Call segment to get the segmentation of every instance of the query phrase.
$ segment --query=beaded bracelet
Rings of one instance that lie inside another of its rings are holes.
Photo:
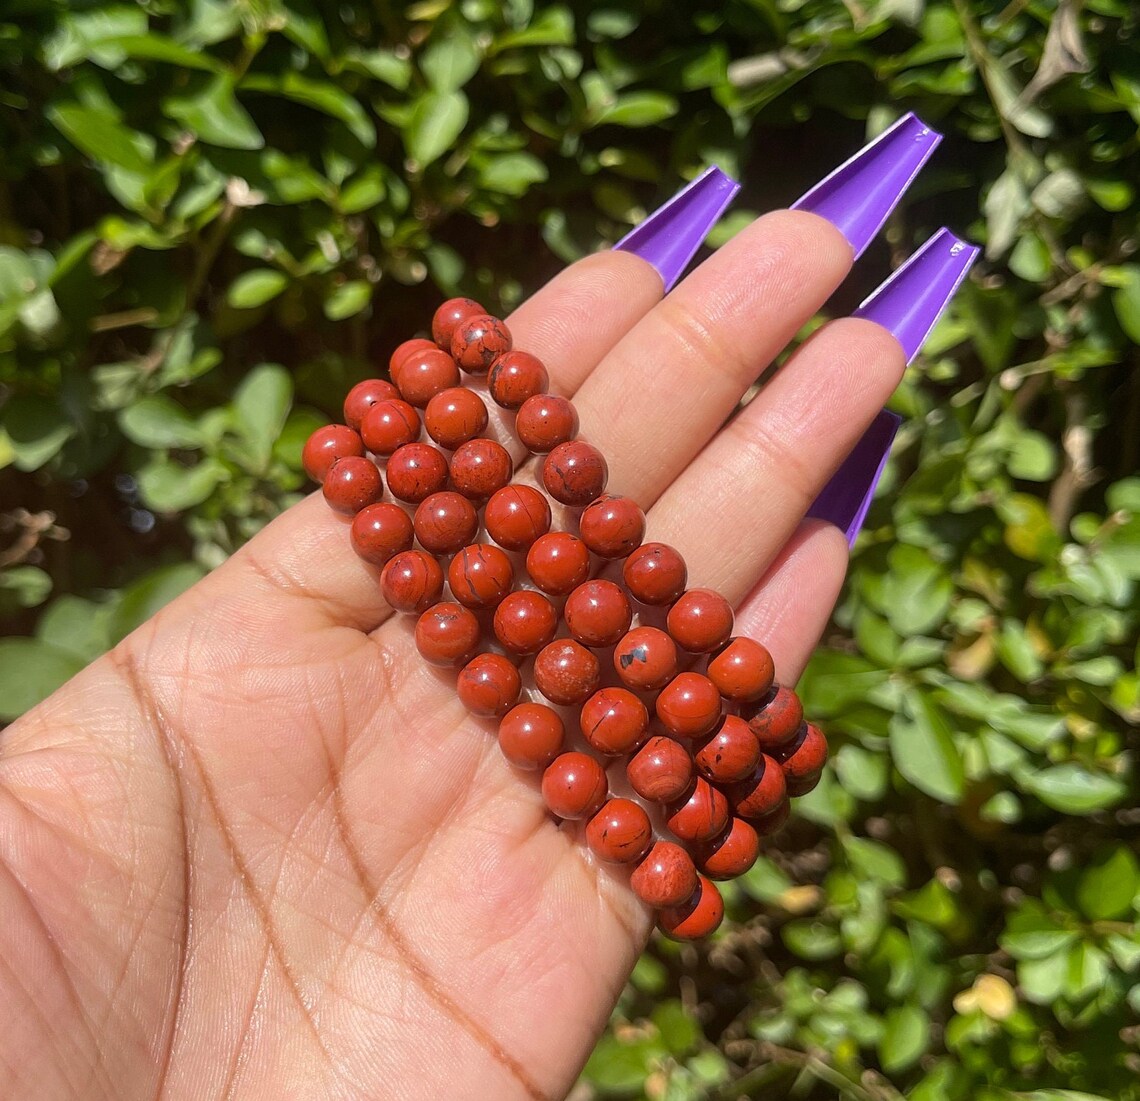
[[[351,517],[351,543],[362,559],[380,568],[381,592],[392,610],[416,616],[415,644],[432,665],[458,668],[457,695],[472,715],[499,720],[498,739],[505,758],[518,769],[540,771],[544,804],[556,819],[585,821],[585,841],[598,859],[632,866],[630,888],[657,913],[657,928],[674,939],[693,940],[715,931],[725,912],[716,881],[746,873],[758,856],[761,838],[778,831],[790,814],[790,799],[815,787],[827,758],[827,742],[792,690],[775,684],[772,657],[760,642],[734,634],[730,602],[710,588],[689,587],[683,556],[663,542],[644,543],[645,514],[630,498],[605,494],[609,467],[599,450],[578,437],[578,415],[569,399],[548,392],[549,376],[539,358],[513,348],[509,329],[470,298],[445,301],[432,316],[432,337],[404,341],[389,359],[390,381],[370,379],[353,386],[344,403],[345,423],[318,428],[305,444],[303,461],[332,508]],[[541,456],[542,490],[512,481],[515,466],[507,449],[487,436],[488,407],[478,392],[461,384],[462,375],[485,376],[490,399],[515,415],[514,433],[532,455]],[[611,796],[606,766],[623,758],[631,797]],[[577,512],[577,533],[552,529],[551,499]],[[566,709],[571,708],[589,752],[567,748]],[[521,665],[529,660],[534,687],[546,702],[524,699]],[[670,839],[656,836],[648,808],[656,804]],[[530,588],[515,585],[519,556]],[[383,502],[384,484],[396,502]],[[488,629],[495,641],[482,649]]]

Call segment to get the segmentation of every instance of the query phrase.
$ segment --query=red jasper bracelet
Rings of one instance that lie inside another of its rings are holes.
[[[579,418],[570,400],[547,392],[548,372],[536,356],[514,349],[507,325],[471,299],[455,298],[440,305],[432,320],[432,340],[417,338],[401,343],[388,362],[391,382],[371,378],[354,386],[344,401],[345,424],[318,428],[304,446],[303,463],[332,508],[351,517],[351,545],[364,560],[379,567],[382,596],[395,611],[416,616],[415,644],[427,663],[458,668],[457,695],[472,714],[498,720],[498,740],[506,760],[522,770],[541,770],[543,801],[556,819],[585,821],[585,842],[600,860],[632,865],[631,888],[657,915],[658,928],[673,939],[695,939],[715,931],[725,912],[715,881],[742,875],[756,861],[762,837],[779,830],[790,813],[789,799],[815,787],[827,759],[827,744],[791,689],[775,684],[772,657],[761,643],[734,634],[730,602],[710,588],[689,587],[686,564],[674,547],[644,541],[646,515],[630,498],[605,494],[609,466],[599,450],[577,437]],[[514,463],[504,446],[484,436],[490,417],[481,394],[459,383],[463,374],[486,377],[490,399],[515,414],[515,435],[540,462],[542,490],[513,482]],[[553,529],[549,498],[577,511],[577,533]],[[611,796],[607,767],[622,759],[630,797]],[[574,708],[584,750],[568,749],[566,708]],[[546,702],[523,699],[525,672]],[[654,815],[669,836],[655,838]],[[382,501],[385,483],[398,504]]]

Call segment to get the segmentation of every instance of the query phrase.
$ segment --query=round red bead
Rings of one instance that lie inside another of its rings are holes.
[[[462,703],[471,713],[479,716],[501,718],[516,704],[521,690],[521,679],[517,668],[504,656],[492,653],[484,653],[474,657],[462,668],[457,679],[457,693]]]
[[[587,580],[572,591],[567,599],[564,609],[564,617],[571,636],[579,642],[590,647],[607,647],[615,645],[627,632],[631,623],[632,609],[624,591],[617,585],[605,579]]]
[[[552,394],[541,394],[529,397],[517,411],[515,424],[516,434],[530,451],[540,454],[548,453],[560,444],[572,440],[578,432],[579,423],[577,411],[568,399]]]
[[[366,448],[374,454],[389,456],[399,448],[416,440],[420,432],[420,418],[415,409],[407,402],[399,399],[389,399],[375,404],[366,412],[361,425],[361,435]]]
[[[443,490],[446,486],[449,472],[446,457],[436,448],[426,443],[414,442],[399,447],[389,458],[385,471],[388,487],[393,496],[402,501],[418,504],[432,494]]]
[[[478,515],[472,503],[459,494],[448,490],[430,495],[417,507],[414,518],[414,529],[416,537],[424,549],[434,554],[453,554],[469,543],[474,538],[478,528]]]
[[[456,297],[447,300],[438,307],[433,315],[431,327],[432,336],[437,346],[445,350],[450,350],[455,330],[463,322],[475,316],[485,315],[486,311],[482,305],[472,299],[464,297]]]
[[[655,706],[658,719],[668,731],[678,738],[696,738],[708,733],[720,720],[722,703],[720,695],[711,681],[701,674],[693,672],[679,672],[658,694]]]
[[[762,814],[749,819],[760,836],[769,836],[780,830],[786,823],[790,817],[791,809],[790,799],[786,797],[771,810]]]
[[[711,589],[695,588],[686,591],[670,608],[667,619],[667,627],[670,634],[678,644],[690,652],[699,653],[709,652],[723,645],[731,635],[734,619],[732,607],[723,596]]]
[[[737,715],[724,715],[718,726],[706,737],[694,744],[694,762],[698,770],[705,778],[718,783],[729,783],[743,779],[752,773],[760,758],[760,747],[746,722]]]
[[[491,439],[480,438],[470,440],[460,445],[454,452],[451,462],[451,482],[454,489],[470,499],[481,500],[488,498],[496,491],[509,483],[513,473],[513,464],[510,454],[502,445]]]
[[[503,321],[488,314],[477,314],[466,318],[455,327],[449,350],[457,363],[463,370],[473,374],[486,374],[496,357],[511,349],[512,343],[510,332]]]
[[[706,937],[718,928],[724,918],[724,903],[719,891],[714,883],[705,876],[698,876],[698,888],[691,897],[680,905],[663,909],[658,915],[657,922],[658,928],[665,936],[678,941],[691,941]]]
[[[526,562],[527,571],[534,584],[545,593],[552,595],[565,595],[584,582],[589,575],[590,561],[588,548],[577,537],[565,532],[558,531],[543,535],[534,542],[527,553]]]
[[[573,507],[586,506],[604,491],[608,478],[608,468],[605,458],[598,449],[580,440],[574,440],[557,445],[544,460],[542,470],[543,483],[547,491],[555,500]]]
[[[511,590],[513,583],[513,570],[509,557],[499,548],[490,544],[473,544],[464,548],[452,558],[448,568],[448,583],[455,600],[467,607],[474,608],[492,608],[499,604]]]
[[[523,655],[536,653],[553,639],[557,630],[559,616],[554,606],[544,595],[528,590],[520,590],[509,593],[495,609],[493,626],[496,637],[502,646],[511,653]]]
[[[341,458],[352,457],[363,457],[365,453],[363,443],[358,433],[348,426],[332,424],[315,430],[309,437],[304,446],[302,454],[303,466],[310,478],[317,482],[323,482],[334,462]]]
[[[600,671],[597,658],[592,652],[571,639],[559,639],[548,644],[536,655],[533,672],[535,685],[542,694],[553,703],[563,705],[580,704],[597,689]]]
[[[760,838],[755,828],[743,819],[734,816],[725,831],[718,836],[706,842],[699,843],[694,854],[698,868],[712,880],[730,880],[748,871],[756,861],[760,848]]]
[[[561,718],[553,709],[542,704],[527,702],[515,705],[500,721],[498,739],[501,750],[509,762],[517,767],[529,770],[546,768],[561,752],[564,738],[564,726]]]
[[[747,777],[729,786],[728,794],[737,815],[750,819],[762,817],[775,809],[787,796],[786,780],[779,763],[765,755],[761,755],[760,761],[755,770]]]
[[[547,807],[555,816],[565,819],[579,819],[592,817],[606,801],[608,787],[605,772],[594,758],[578,752],[565,752],[558,757],[545,769],[542,780],[542,793]]]
[[[410,354],[403,361],[399,369],[399,389],[404,400],[417,407],[422,408],[427,405],[431,398],[459,383],[459,369],[448,353],[437,348],[431,349]]]
[[[480,626],[473,613],[456,603],[448,601],[436,604],[420,615],[415,630],[416,645],[422,657],[432,665],[451,666],[465,663],[473,655],[480,641]]]
[[[772,752],[774,759],[780,762],[791,795],[804,795],[815,786],[819,779],[828,756],[827,742],[819,728],[807,722],[795,740],[775,748]]]
[[[671,604],[683,593],[687,582],[687,569],[684,559],[674,548],[660,542],[650,542],[642,545],[633,551],[626,560],[623,567],[623,579],[631,594],[644,604],[655,606]]]
[[[381,575],[381,590],[385,600],[391,608],[399,612],[419,614],[440,600],[444,581],[442,568],[436,559],[422,550],[409,549],[398,553],[387,562]]]
[[[723,830],[728,821],[730,812],[727,798],[719,789],[711,785],[701,777],[697,777],[690,788],[667,807],[666,825],[680,840],[688,842],[703,841],[715,836]]]
[[[354,549],[360,557],[375,565],[384,565],[395,555],[412,547],[413,527],[411,519],[403,509],[391,503],[377,503],[367,506],[354,516],[351,528],[351,541]]]
[[[414,338],[405,341],[398,345],[389,358],[389,375],[392,381],[398,388],[400,380],[400,373],[404,363],[411,355],[436,349],[432,341],[425,338]]]
[[[692,859],[686,850],[673,842],[657,841],[630,876],[630,886],[641,901],[654,908],[658,908],[679,905],[690,899],[698,885],[697,872]]]
[[[442,391],[431,398],[424,411],[424,423],[427,433],[437,444],[449,450],[454,450],[464,443],[481,435],[488,425],[488,409],[477,393],[462,387],[454,387]]]
[[[749,702],[759,699],[769,690],[773,682],[774,668],[771,656],[767,649],[759,643],[749,638],[740,636],[729,639],[709,661],[706,672],[724,698],[737,702]]]
[[[643,798],[653,801],[667,803],[679,798],[690,786],[693,773],[692,760],[684,747],[671,738],[658,735],[649,739],[628,762],[626,770],[627,778],[636,793]]]
[[[488,387],[493,400],[503,408],[517,410],[531,397],[543,393],[549,384],[549,378],[545,367],[538,358],[527,352],[512,350],[497,357],[489,369]]]
[[[618,643],[613,656],[614,666],[620,680],[628,687],[637,691],[653,691],[661,688],[675,675],[677,668],[677,650],[672,640],[665,632],[653,627],[636,627],[629,631]]]
[[[586,840],[591,850],[601,859],[617,863],[629,863],[639,860],[648,850],[652,842],[652,825],[644,809],[633,801],[621,798],[608,799],[604,806],[588,821],[586,829]]]
[[[494,491],[484,509],[484,523],[488,534],[494,541],[508,550],[517,551],[527,550],[539,538],[548,532],[551,524],[551,508],[544,494],[529,485],[508,485]]]
[[[802,704],[794,691],[782,686],[773,686],[749,721],[750,727],[764,752],[770,752],[794,739],[800,730],[804,718]]]
[[[395,385],[389,381],[378,379],[367,379],[353,386],[346,396],[343,409],[345,420],[349,427],[359,431],[364,416],[373,405],[381,401],[399,398],[399,393]]]
[[[592,694],[582,705],[579,717],[580,727],[587,742],[595,749],[607,755],[623,755],[632,751],[645,739],[649,721],[647,709],[638,697],[626,689],[608,686]]]
[[[383,491],[382,477],[374,462],[365,457],[348,456],[334,461],[327,474],[322,487],[324,496],[329,505],[337,511],[348,514],[354,514],[380,499]]]
[[[639,506],[629,498],[616,495],[602,495],[586,507],[579,518],[579,535],[592,552],[607,560],[626,557],[641,544],[645,531],[645,515]]]

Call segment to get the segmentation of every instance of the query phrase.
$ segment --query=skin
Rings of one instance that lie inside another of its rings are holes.
[[[385,608],[374,571],[351,552],[346,523],[315,494],[279,517],[239,553],[5,732],[0,747],[0,1092],[6,1099],[265,1098],[561,1098],[574,1082],[651,928],[652,917],[628,891],[628,872],[595,865],[574,828],[559,828],[544,814],[536,778],[510,769],[484,722],[464,716],[450,674],[426,667],[412,645],[412,623]],[[781,682],[794,682],[826,622],[846,568],[845,543],[836,528],[801,520],[807,506],[901,378],[903,353],[890,335],[867,321],[838,320],[817,333],[740,416],[723,425],[744,390],[848,272],[852,250],[831,225],[808,213],[781,212],[759,218],[663,299],[660,277],[641,259],[619,251],[596,255],[568,268],[509,318],[516,345],[542,354],[556,390],[575,399],[585,436],[609,458],[611,491],[633,496],[648,512],[647,538],[670,541],[687,557],[692,583],[718,588],[738,607],[737,629],[769,644]]]

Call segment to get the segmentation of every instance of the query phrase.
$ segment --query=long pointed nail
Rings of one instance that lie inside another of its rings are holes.
[[[903,418],[887,410],[882,410],[808,510],[807,516],[831,522],[845,532],[848,546],[852,547],[865,519],[890,453],[891,445]]]
[[[898,202],[941,140],[942,135],[928,127],[914,113],[908,113],[807,192],[791,208],[813,212],[832,222],[846,236],[857,258],[872,241]]]
[[[676,283],[709,233],[739,190],[740,185],[713,165],[645,219],[613,247],[630,252],[649,262],[661,276],[667,292]]]
[[[908,364],[912,361],[979,254],[979,248],[961,240],[945,228],[941,228],[861,304],[852,316],[876,322],[889,330],[902,345]]]

